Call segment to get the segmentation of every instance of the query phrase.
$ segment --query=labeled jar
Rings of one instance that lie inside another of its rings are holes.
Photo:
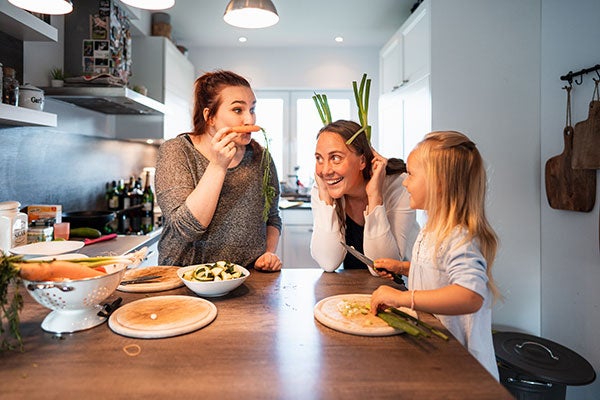
[[[28,244],[27,243],[28,215],[19,211],[20,203],[16,201],[7,201],[5,202],[0,202],[0,218],[3,222],[0,222],[0,247],[5,253],[11,248]]]
[[[3,67],[3,79],[2,102],[11,105],[18,106],[19,92],[19,83],[16,77],[16,72],[14,68],[8,67]]]

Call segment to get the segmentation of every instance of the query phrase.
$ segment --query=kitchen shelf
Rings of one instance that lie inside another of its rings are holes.
[[[42,41],[57,42],[58,38],[58,30],[54,27],[48,24],[31,14],[5,1],[0,1],[0,30],[5,33],[17,39],[24,41]]]
[[[56,114],[19,107],[0,103],[0,125],[25,126],[40,126],[57,127],[57,118]]]

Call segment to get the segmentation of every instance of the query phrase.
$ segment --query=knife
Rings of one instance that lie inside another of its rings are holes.
[[[357,250],[353,247],[348,245],[345,243],[340,241],[340,244],[349,252],[360,261],[367,265],[375,270],[383,271],[392,274],[394,282],[402,286],[401,290],[407,290],[403,279],[400,275],[389,271],[384,268],[375,268],[373,260],[372,260]]]
[[[150,276],[144,276],[127,280],[120,281],[120,285],[134,284],[139,283],[149,283],[148,281],[155,279],[161,278],[163,276],[157,275],[154,275]]]

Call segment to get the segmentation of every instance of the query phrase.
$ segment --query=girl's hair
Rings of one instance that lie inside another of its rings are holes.
[[[366,181],[370,180],[372,173],[371,164],[374,157],[373,149],[364,132],[356,136],[351,143],[347,147],[357,155],[365,157],[365,163],[367,167],[362,170],[363,177]],[[324,132],[331,132],[340,135],[346,141],[350,139],[357,131],[361,129],[361,125],[353,121],[347,120],[337,120],[326,125],[318,131],[317,138]],[[406,172],[406,165],[403,160],[395,158],[390,158],[387,163],[386,170],[386,175],[392,175]],[[337,215],[343,232],[345,231],[345,213],[341,206],[341,199],[335,199]]]
[[[494,282],[491,272],[498,245],[498,238],[488,221],[485,212],[485,202],[487,178],[483,160],[475,144],[464,134],[453,131],[436,131],[428,134],[415,148],[415,156],[419,158],[425,171],[428,197],[426,201],[427,219],[424,231],[433,233],[436,238],[436,248],[439,248],[457,226],[465,228],[468,232],[466,240],[477,240],[487,264],[488,285],[495,299],[501,296]]]
[[[208,127],[207,122],[204,117],[204,109],[209,109],[208,118],[213,117],[222,103],[221,92],[224,88],[235,86],[251,88],[250,83],[243,77],[231,71],[220,70],[216,70],[212,72],[208,72],[197,78],[194,85],[193,131],[189,133],[192,135],[201,135],[205,133]],[[261,155],[262,147],[253,138],[250,143],[255,157]]]

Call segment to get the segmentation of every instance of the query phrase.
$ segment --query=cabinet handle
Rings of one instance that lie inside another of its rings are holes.
[[[401,84],[399,85],[394,86],[392,89],[392,91],[394,91],[406,85],[409,81],[410,80],[403,80]]]

